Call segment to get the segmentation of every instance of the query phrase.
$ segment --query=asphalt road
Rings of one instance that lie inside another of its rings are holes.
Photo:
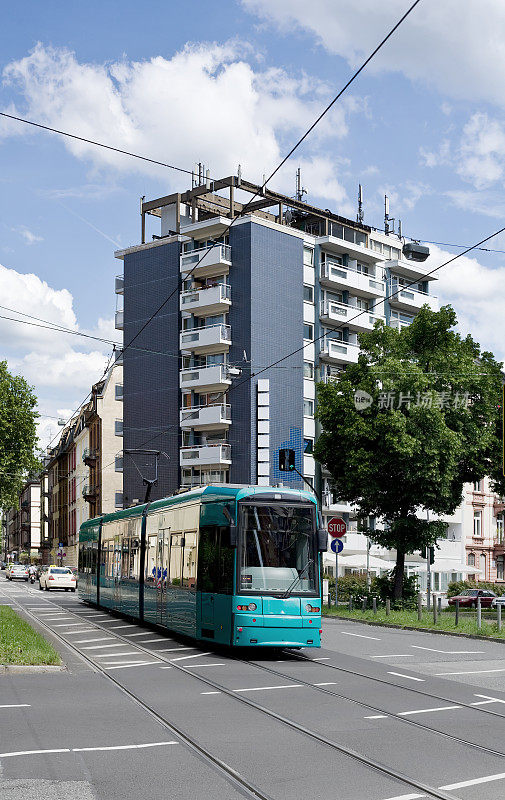
[[[502,800],[505,794],[505,644],[360,625],[349,621],[326,620],[324,624],[324,648],[298,654],[210,650],[81,604],[75,594],[39,592],[37,588],[1,582],[0,602],[20,606],[59,636],[57,645],[69,670],[52,674],[5,674],[0,677],[0,800],[123,798],[200,798],[208,800],[251,796],[222,767],[223,763],[262,796],[275,800],[298,798],[352,800],[411,800],[431,795],[420,786],[432,787],[441,796],[474,800]],[[376,764],[360,761],[359,754]],[[166,722],[153,718],[150,709]],[[73,644],[69,650],[60,639]]]

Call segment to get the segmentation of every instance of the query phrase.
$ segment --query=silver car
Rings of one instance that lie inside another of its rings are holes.
[[[502,606],[502,607],[505,606],[505,595],[501,595],[493,598],[491,605],[494,608],[496,608],[498,604]]]
[[[22,580],[29,581],[29,574],[28,567],[24,565],[14,564],[8,567],[6,571],[6,579],[11,581],[14,580]]]

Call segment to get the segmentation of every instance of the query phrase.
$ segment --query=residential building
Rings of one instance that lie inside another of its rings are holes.
[[[461,511],[465,535],[464,539],[466,560],[469,567],[476,569],[476,580],[499,582],[503,581],[505,590],[505,534],[504,530],[505,510],[505,500],[492,491],[489,478],[486,478],[478,482],[466,485]]]
[[[352,517],[351,508],[331,501],[330,477],[319,472],[314,460],[316,381],[330,381],[358,358],[358,332],[370,330],[378,319],[399,327],[409,324],[424,303],[438,307],[422,264],[404,256],[402,239],[243,180],[240,176],[233,176],[141,204],[141,243],[115,253],[123,262],[123,274],[116,279],[116,292],[125,300],[117,315],[117,327],[124,332],[124,446],[124,496],[125,506],[143,497],[147,464],[138,465],[144,447],[158,452],[158,481],[152,496],[161,497],[191,486],[214,482],[303,487],[303,480],[295,473],[278,471],[279,448],[295,449],[297,470],[323,495],[323,514],[326,519],[338,511]],[[146,241],[147,217],[159,218],[160,228],[151,242]]]
[[[8,509],[5,515],[5,553],[11,560],[26,563],[39,561],[41,557],[40,494],[40,484],[38,478],[33,477],[27,480],[22,489],[19,496],[19,507]]]

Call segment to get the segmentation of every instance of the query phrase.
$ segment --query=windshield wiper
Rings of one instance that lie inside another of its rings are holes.
[[[282,599],[286,599],[289,597],[292,590],[298,581],[301,579],[308,567],[314,563],[314,559],[309,559],[297,577],[293,581],[285,592],[281,596]]]

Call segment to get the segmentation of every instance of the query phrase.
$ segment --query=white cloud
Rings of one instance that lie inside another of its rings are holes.
[[[280,69],[255,69],[243,59],[244,46],[229,42],[222,45],[214,44],[188,45],[169,59],[157,57],[144,61],[123,61],[104,64],[81,64],[70,51],[37,45],[27,57],[11,63],[4,69],[4,81],[20,93],[19,105],[24,114],[45,124],[191,170],[196,160],[205,163],[217,177],[235,172],[240,162],[245,176],[260,182],[263,173],[268,174],[298,137],[319,114],[330,95],[330,86],[302,73],[295,77]],[[160,177],[170,186],[176,181],[172,172],[73,139],[60,139],[70,152],[100,168],[107,166],[126,171],[139,171]],[[347,118],[350,114],[366,113],[366,102],[349,95],[327,115],[311,136],[311,153],[317,156],[317,150],[330,139],[337,140],[348,134]],[[334,196],[341,191],[332,179],[327,183],[315,177],[320,190]],[[26,134],[25,128],[9,126],[3,135]],[[320,161],[314,159],[314,170],[318,173]]]
[[[37,321],[0,307],[0,315],[13,318],[21,322],[0,319],[0,358],[6,358],[10,369],[16,374],[22,375],[35,389],[41,411],[41,417],[38,428],[40,440],[43,445],[47,444],[49,430],[57,431],[56,418],[62,416],[68,418],[67,409],[75,409],[104,371],[111,349],[110,345],[27,324]],[[54,289],[34,274],[24,274],[0,265],[0,296],[3,306],[14,309],[23,308],[24,313],[77,332],[82,330],[77,321],[73,306],[73,297],[67,289]],[[100,318],[93,329],[85,332],[108,339],[121,340],[111,320]]]
[[[498,360],[505,360],[505,343],[503,339],[503,309],[505,305],[505,265],[497,268],[486,267],[473,257],[463,256],[436,273],[438,281],[432,283],[433,293],[438,295],[440,305],[449,304],[453,306],[458,316],[460,332],[464,335],[470,333],[480,344],[482,349],[492,351]],[[425,262],[426,272],[451,258],[454,254],[430,244],[430,258]]]
[[[500,0],[444,0],[444,2],[421,2],[367,67],[367,73],[395,72],[405,75],[408,79],[428,85],[451,97],[487,101],[501,106],[505,105],[505,85],[503,78],[505,63],[505,4]],[[275,24],[285,32],[300,29],[307,31],[328,51],[343,57],[353,67],[357,66],[376,46],[407,9],[406,0],[389,0],[381,3],[376,0],[338,0],[313,0],[309,3],[304,0],[242,0],[243,6],[253,13]]]
[[[20,235],[23,239],[27,245],[32,245],[43,241],[43,237],[35,234],[31,231],[25,226],[18,226],[18,227],[11,229]]]

